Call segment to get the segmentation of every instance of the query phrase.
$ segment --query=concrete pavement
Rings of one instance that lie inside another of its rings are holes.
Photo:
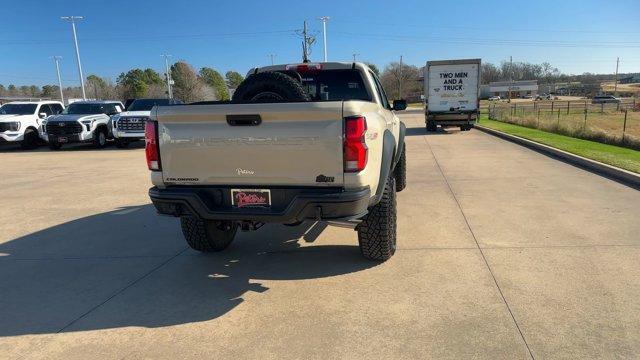
[[[0,234],[0,352],[7,358],[331,358],[606,358],[637,358],[640,354],[640,192],[502,140],[475,131],[426,134],[420,114],[407,114],[408,188],[398,195],[398,252],[390,261],[378,265],[360,258],[355,231],[310,223],[293,228],[270,224],[255,232],[241,233],[226,252],[204,256],[186,248],[176,219],[156,216],[146,194],[149,183],[142,149],[96,151],[80,147],[59,152],[1,151],[0,218],[4,219]]]

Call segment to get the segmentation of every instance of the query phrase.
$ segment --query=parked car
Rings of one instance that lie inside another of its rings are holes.
[[[158,213],[180,217],[183,234],[189,246],[198,251],[221,251],[230,244],[239,228],[252,231],[267,222],[297,225],[308,219],[354,228],[357,232],[361,252],[365,258],[385,261],[394,254],[396,247],[396,192],[404,189],[406,182],[405,127],[393,111],[406,109],[406,100],[397,100],[390,104],[378,78],[368,66],[362,63],[330,63],[277,65],[253,69],[236,90],[230,103],[205,102],[187,105],[156,107],[145,127],[147,163],[154,186],[148,192]]]
[[[531,99],[533,98],[531,94],[525,94],[520,98],[525,99]]]
[[[536,95],[536,100],[552,100],[552,96],[550,94],[542,93]]]
[[[60,149],[63,144],[67,143],[88,142],[92,142],[96,148],[101,148],[106,145],[107,139],[111,138],[111,116],[115,115],[123,111],[124,107],[120,101],[78,101],[71,104],[60,114],[47,119],[45,126],[49,147],[54,150]]]
[[[501,100],[501,97],[499,96],[492,96],[487,99],[490,101],[497,101]]]
[[[612,95],[596,95],[592,100],[592,104],[614,103],[619,103],[620,99],[615,97]]]
[[[117,147],[122,148],[126,148],[131,142],[144,139],[144,124],[149,118],[151,110],[154,106],[165,106],[178,104],[182,104],[180,100],[162,98],[160,99],[136,99],[127,107],[126,111],[112,117],[112,132]]]
[[[43,138],[42,135],[42,125],[45,120],[52,115],[58,114],[64,110],[64,106],[61,102],[53,101],[27,101],[23,102],[10,102],[5,104],[0,107],[0,142],[4,142],[19,143],[23,149],[31,149],[37,147]]]

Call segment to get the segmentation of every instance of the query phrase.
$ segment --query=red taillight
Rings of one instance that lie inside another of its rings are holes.
[[[161,170],[161,166],[159,149],[158,134],[158,123],[155,121],[145,121],[145,147],[146,159],[149,170]]]
[[[343,151],[344,155],[344,172],[358,172],[363,170],[367,163],[368,148],[365,143],[366,121],[365,117],[359,116],[345,117],[344,138],[344,146]]]

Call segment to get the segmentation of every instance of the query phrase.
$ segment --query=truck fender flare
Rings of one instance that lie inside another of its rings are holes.
[[[376,190],[375,195],[371,204],[371,205],[375,205],[381,200],[383,193],[386,181],[392,168],[393,164],[395,149],[395,139],[393,135],[389,130],[385,130],[383,137],[383,145],[381,165],[379,181]]]
[[[404,143],[405,137],[406,127],[404,123],[400,122],[399,133],[399,137],[398,141],[397,150],[395,153],[393,165],[393,170],[397,164],[404,150]]]

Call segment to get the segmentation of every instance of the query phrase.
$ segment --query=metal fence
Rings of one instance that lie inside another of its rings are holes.
[[[617,103],[592,104],[590,100],[522,102],[508,103],[490,103],[488,107],[489,119],[511,123],[580,138],[640,149],[640,103],[635,99],[624,99]]]

